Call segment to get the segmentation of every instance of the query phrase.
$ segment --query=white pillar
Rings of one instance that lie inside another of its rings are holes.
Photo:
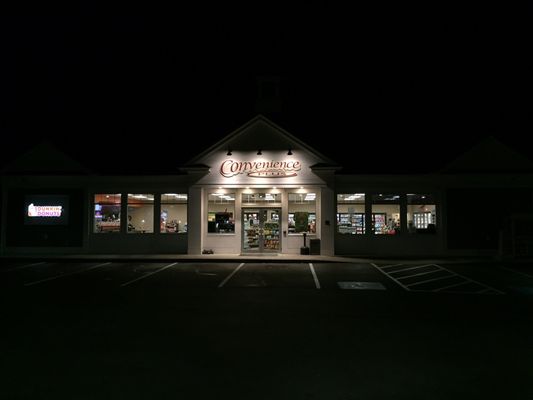
[[[188,228],[188,254],[201,254],[203,246],[203,239],[204,223],[207,219],[207,215],[204,211],[204,192],[203,187],[193,186],[189,188],[188,201],[188,222],[187,220]]]
[[[334,237],[335,221],[334,198],[334,191],[328,187],[323,187],[321,190],[320,204],[321,212],[320,226],[321,232],[321,255],[334,256]]]

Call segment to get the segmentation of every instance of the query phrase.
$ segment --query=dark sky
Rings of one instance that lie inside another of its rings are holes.
[[[44,137],[92,167],[101,168],[102,155],[108,155],[122,165],[134,165],[149,172],[181,163],[255,116],[257,76],[278,76],[281,82],[282,112],[271,117],[276,123],[353,171],[398,172],[435,168],[489,134],[531,156],[532,152],[525,146],[533,129],[531,95],[531,26],[527,10],[496,8],[446,8],[445,4],[429,6],[355,6],[345,9],[307,1],[288,7],[269,4],[242,9],[176,10],[158,16],[106,16],[89,10],[73,16],[5,16],[0,18],[1,68],[0,87],[1,133],[16,144],[2,147],[3,162]]]

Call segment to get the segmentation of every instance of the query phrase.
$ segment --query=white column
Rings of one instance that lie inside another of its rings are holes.
[[[193,186],[189,188],[188,199],[188,234],[188,254],[201,254],[203,245],[203,240],[204,224],[207,220],[207,215],[204,211],[204,192],[203,187]]]
[[[334,255],[334,234],[335,224],[334,195],[334,191],[328,187],[322,187],[320,193],[320,208],[321,212],[320,225],[321,247],[321,255],[332,256]]]
[[[281,253],[285,254],[289,253],[288,227],[288,198],[290,190],[286,189],[280,189],[282,204],[280,220],[280,227],[281,249]]]

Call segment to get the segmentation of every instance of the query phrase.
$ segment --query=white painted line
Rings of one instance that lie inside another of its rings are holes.
[[[426,280],[405,285],[410,287],[412,286],[416,286],[417,285],[426,283],[440,280],[456,276],[454,275],[447,275],[442,277]]]
[[[399,270],[392,271],[387,273],[391,274],[394,273],[401,272],[409,270],[417,269],[426,267],[431,266],[437,266],[434,264],[426,264],[428,265],[423,265],[412,267],[407,268]],[[439,268],[438,265],[437,268]]]
[[[344,289],[367,290],[386,290],[385,286],[382,283],[378,282],[363,282],[351,281],[353,282],[347,281],[349,282],[337,282],[340,289]]]
[[[404,264],[398,264],[388,265],[381,267],[380,267],[375,264],[371,264],[377,268],[387,268],[391,267],[400,266]]]
[[[54,276],[36,281],[25,283],[24,286],[30,286],[57,279],[77,274],[82,273],[99,268],[106,265],[111,264],[111,262],[107,262],[105,263],[99,264],[83,270],[75,271],[67,273]]]
[[[179,263],[176,262],[171,264],[170,264],[163,267],[155,271],[147,273],[143,275],[142,276],[127,282],[120,285],[122,287],[124,287],[142,279],[146,278],[157,273],[162,271],[175,265]]]
[[[467,284],[471,283],[467,281],[464,281],[462,282],[450,285],[436,289],[435,289],[431,291],[436,292],[444,290],[451,288],[456,287]]]
[[[224,286],[231,278],[231,277],[239,271],[245,264],[246,263],[241,263],[238,267],[227,276],[218,286],[218,288],[220,288]]]
[[[27,264],[20,266],[19,266],[2,271],[4,272],[8,272],[23,269],[30,267],[40,265],[48,263],[46,262],[39,262],[35,263]]]
[[[414,277],[418,276],[425,275],[433,273],[435,273],[443,271],[442,269],[437,269],[435,270],[429,271],[421,273],[410,275],[405,276],[397,277],[397,279],[402,279]]]
[[[507,267],[497,266],[498,268],[513,272],[520,275],[533,279],[533,275],[531,275],[518,271],[515,270]]]
[[[384,275],[390,279],[391,279],[403,288],[408,291],[411,291],[411,289],[410,289],[399,281],[385,272],[380,269],[376,264],[372,263],[369,264],[371,265]],[[401,265],[403,264],[399,264],[397,265]]]
[[[453,274],[471,282],[473,282],[482,286],[490,289],[500,294],[505,294],[505,292],[499,290],[491,287],[478,281],[472,279],[460,274],[454,272],[444,267],[440,266],[439,267]]]
[[[309,266],[315,283],[316,289],[320,289],[321,287],[321,286],[314,268],[312,263],[309,263]]]

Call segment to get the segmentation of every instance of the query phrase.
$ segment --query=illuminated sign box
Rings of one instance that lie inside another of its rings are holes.
[[[28,204],[27,215],[29,217],[43,217],[60,218],[62,214],[63,210],[63,206],[36,206],[32,203]]]
[[[25,197],[24,208],[24,223],[27,225],[68,225],[69,196],[63,195],[28,195]]]
[[[297,172],[301,170],[301,162],[292,160],[288,161],[277,161],[273,160],[269,161],[237,161],[230,159],[223,162],[220,167],[220,174],[225,177],[229,178],[240,174],[244,174],[251,177],[260,178],[278,178],[293,177],[298,175]]]

